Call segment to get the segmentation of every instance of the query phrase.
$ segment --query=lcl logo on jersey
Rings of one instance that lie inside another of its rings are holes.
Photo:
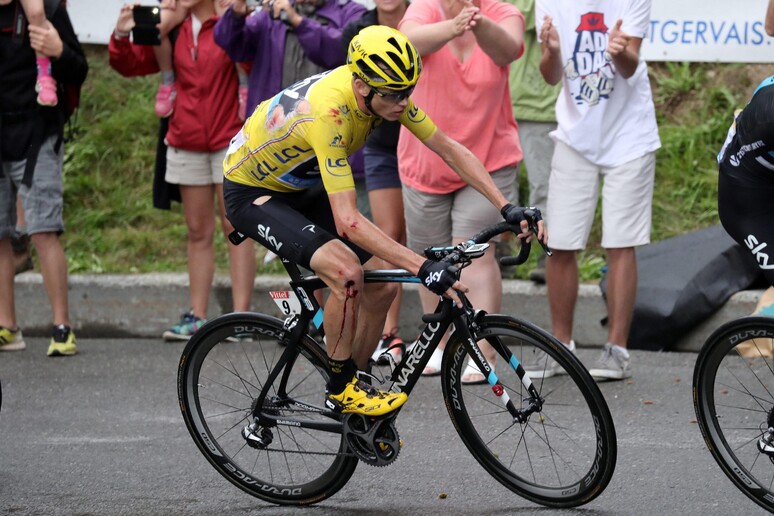
[[[412,121],[416,123],[418,123],[422,121],[426,118],[426,114],[422,113],[422,117],[421,118],[417,118],[420,112],[419,108],[418,107],[414,105],[408,111],[408,118]]]
[[[330,158],[327,158],[325,164],[327,172],[335,176],[342,176],[352,173],[348,170],[349,164],[346,158],[342,157],[334,159]],[[346,172],[341,172],[335,169],[340,169],[342,168],[347,168]]]

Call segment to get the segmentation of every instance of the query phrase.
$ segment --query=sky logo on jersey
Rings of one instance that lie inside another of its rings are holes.
[[[577,34],[573,54],[564,66],[564,72],[568,79],[572,81],[579,79],[579,91],[572,91],[578,104],[586,103],[590,106],[598,104],[601,99],[608,99],[613,89],[613,82],[615,74],[606,51],[608,40],[608,28],[605,23],[604,14],[597,12],[590,12],[581,16],[580,23],[576,30]]]
[[[336,176],[345,176],[351,174],[349,166],[348,160],[344,157],[334,159],[330,158],[327,158],[325,163],[326,171],[330,174]],[[342,171],[337,169],[346,169]]]

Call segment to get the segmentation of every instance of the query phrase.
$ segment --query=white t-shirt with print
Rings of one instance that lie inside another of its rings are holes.
[[[563,68],[562,89],[556,103],[557,129],[551,136],[573,148],[591,162],[601,166],[618,166],[658,149],[660,145],[646,63],[641,58],[636,72],[628,80],[615,70],[612,60],[605,59],[608,35],[619,18],[623,21],[621,31],[632,36],[644,39],[649,25],[651,0],[537,0],[535,25],[539,36],[545,15],[551,17],[559,35]]]

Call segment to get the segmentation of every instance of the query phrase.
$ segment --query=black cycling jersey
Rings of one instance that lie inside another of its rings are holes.
[[[746,107],[737,115],[719,155],[718,211],[722,225],[735,240],[751,252],[769,283],[774,287],[774,179],[774,75],[764,80],[758,87]]]

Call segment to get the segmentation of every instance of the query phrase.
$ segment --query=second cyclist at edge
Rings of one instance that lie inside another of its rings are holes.
[[[332,410],[378,416],[389,413],[406,403],[407,394],[380,391],[357,379],[356,369],[364,369],[379,339],[387,311],[396,292],[397,284],[363,284],[363,270],[399,267],[418,275],[424,286],[436,294],[448,296],[461,306],[456,290],[469,291],[444,264],[428,260],[391,239],[357,210],[355,187],[348,159],[382,120],[398,121],[445,161],[458,174],[500,210],[506,222],[522,226],[520,237],[527,238],[528,230],[521,209],[509,203],[495,185],[481,162],[465,147],[445,135],[410,98],[421,72],[421,60],[415,48],[401,32],[385,26],[370,26],[359,32],[349,44],[347,64],[296,83],[260,104],[231,143],[224,165],[224,192],[227,215],[237,231],[256,240],[282,258],[314,271],[331,290],[323,309],[330,377],[324,404]],[[548,237],[540,220],[538,238],[545,243]]]

